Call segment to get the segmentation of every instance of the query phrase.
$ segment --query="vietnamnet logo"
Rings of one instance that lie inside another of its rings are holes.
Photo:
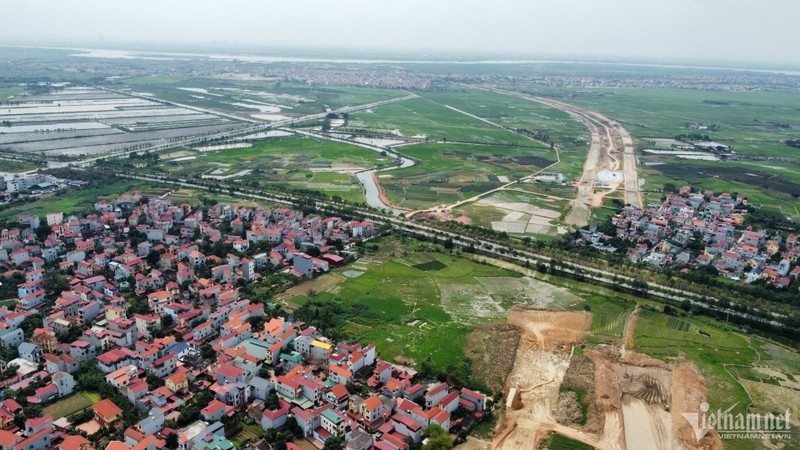
[[[710,412],[709,404],[704,402],[700,406],[700,412],[681,413],[692,427],[696,438],[698,442],[712,430],[716,430],[721,439],[778,439],[787,440],[791,438],[790,411],[786,410],[785,414],[731,413],[731,411],[738,403],[724,411],[720,409]]]

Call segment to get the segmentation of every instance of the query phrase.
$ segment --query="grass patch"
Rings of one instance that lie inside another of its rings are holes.
[[[544,442],[543,448],[553,450],[595,450],[592,446],[556,433],[554,433]]]
[[[38,165],[26,162],[13,160],[0,159],[0,172],[17,173],[24,172],[36,169]],[[1,127],[0,131],[2,131]]]
[[[510,145],[533,145],[532,141],[505,130],[487,124],[479,120],[460,113],[440,104],[421,98],[375,108],[374,112],[358,112],[350,116],[351,127],[379,130],[390,130],[399,129],[405,136],[424,135],[431,139],[451,141]]]
[[[453,255],[430,252],[434,247],[425,243],[384,238],[378,241],[378,250],[369,252],[356,264],[358,271],[365,271],[360,277],[343,279],[332,291],[317,294],[312,298],[297,295],[289,300],[289,307],[297,308],[309,302],[321,302],[319,323],[323,321],[322,313],[325,304],[336,304],[335,310],[341,310],[341,316],[336,319],[335,330],[344,339],[375,344],[383,359],[420,362],[430,358],[436,368],[442,370],[449,366],[459,366],[465,359],[466,336],[472,329],[472,323],[486,322],[491,318],[478,315],[457,322],[443,305],[440,285],[470,287],[479,285],[477,277],[519,277],[520,275],[510,271],[478,263]],[[434,261],[443,266],[437,270],[420,270],[412,266],[420,264],[429,264]]]
[[[114,199],[121,194],[134,189],[143,190],[149,187],[124,180],[119,180],[100,186],[92,186],[79,189],[70,189],[43,196],[34,201],[19,205],[0,211],[0,220],[15,221],[18,214],[37,214],[41,217],[50,212],[78,213],[92,210],[94,203],[101,199]]]
[[[17,86],[13,86],[9,87],[0,87],[0,100],[5,100],[10,97],[17,96],[21,94],[25,91],[24,88]]]
[[[44,415],[50,414],[56,419],[69,416],[90,406],[100,401],[101,397],[96,393],[83,391],[73,394],[44,407],[43,412]]]

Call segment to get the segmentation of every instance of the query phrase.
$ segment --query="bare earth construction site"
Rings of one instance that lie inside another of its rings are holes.
[[[551,433],[556,433],[599,449],[620,449],[723,448],[716,433],[710,433],[698,442],[691,427],[676,411],[695,411],[706,398],[706,390],[700,377],[692,367],[686,364],[669,365],[646,355],[609,347],[587,350],[584,357],[581,345],[590,333],[592,318],[591,313],[541,310],[516,305],[509,313],[508,322],[522,330],[514,365],[506,384],[506,407],[491,444],[491,449],[520,450],[540,448]],[[588,388],[587,398],[595,400],[589,408],[588,421],[579,427],[564,420],[563,384],[569,371],[582,373]],[[633,324],[625,327],[631,334]],[[628,321],[636,314],[628,314]]]
[[[600,207],[605,196],[619,189],[624,190],[624,202],[640,209],[643,204],[637,173],[637,162],[631,135],[621,124],[599,113],[551,99],[531,96],[509,91],[495,90],[501,93],[541,103],[566,112],[586,126],[590,134],[591,142],[586,158],[582,175],[578,182],[578,194],[565,220],[569,225],[584,226],[588,223],[591,208]]]

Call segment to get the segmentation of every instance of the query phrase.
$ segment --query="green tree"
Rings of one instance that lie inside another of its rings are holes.
[[[170,432],[166,437],[165,443],[168,448],[173,449],[177,448],[179,444],[178,437],[177,433],[173,432]]]
[[[265,404],[265,409],[270,410],[277,410],[279,406],[279,400],[276,394],[275,393],[271,393],[267,398]]]
[[[23,331],[25,340],[28,341],[31,339],[34,329],[43,327],[43,320],[41,314],[34,314],[27,317],[20,325],[20,327]]]
[[[52,299],[58,296],[61,292],[70,290],[71,288],[67,279],[65,276],[55,271],[49,271],[44,275],[43,285],[47,297]]]
[[[453,448],[453,440],[447,432],[438,425],[433,423],[428,426],[423,434],[428,440],[422,447],[423,450],[448,450]]]
[[[343,438],[338,436],[332,435],[326,439],[322,450],[341,450],[343,447]]]
[[[39,226],[36,228],[35,232],[37,239],[41,242],[45,241],[52,231],[49,225],[45,222],[41,222]]]

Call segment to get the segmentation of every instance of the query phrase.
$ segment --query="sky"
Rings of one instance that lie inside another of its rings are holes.
[[[717,64],[758,65],[800,67],[800,28],[796,23],[800,13],[800,0],[356,0],[39,0],[6,2],[3,6],[0,43],[81,46],[150,45],[236,46],[277,50],[296,48],[407,51],[418,55],[453,52],[503,56],[511,54],[534,58]]]

